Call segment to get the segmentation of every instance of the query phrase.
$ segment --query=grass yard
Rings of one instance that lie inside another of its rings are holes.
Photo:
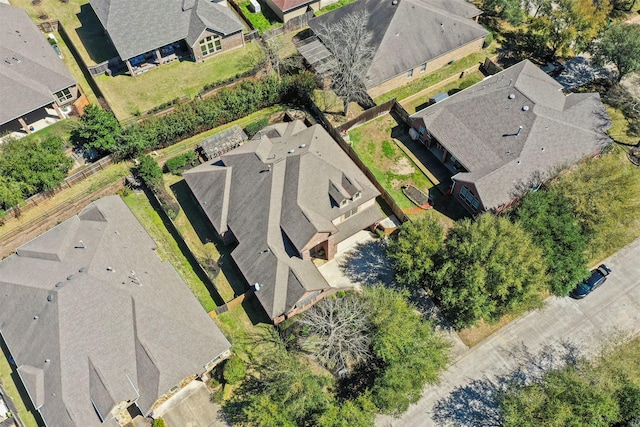
[[[153,239],[158,244],[157,254],[164,261],[170,262],[187,284],[198,300],[207,312],[214,310],[216,308],[216,304],[207,286],[204,282],[198,275],[189,261],[181,249],[179,243],[171,234],[164,223],[162,218],[154,208],[150,202],[146,194],[131,193],[122,198]]]
[[[247,43],[245,47],[221,53],[202,63],[187,61],[180,62],[176,61],[135,77],[123,74],[111,77],[104,75],[95,77],[97,82],[118,119],[123,120],[145,112],[159,105],[180,97],[185,96],[192,98],[207,84],[225,80],[252,69],[262,53],[257,43]]]
[[[0,380],[7,394],[11,399],[15,405],[18,411],[18,415],[26,427],[39,427],[33,414],[27,410],[27,409],[16,384],[19,379],[17,373],[14,373],[4,353],[0,358]],[[25,391],[24,398],[29,399]],[[19,385],[22,389],[22,384]]]
[[[21,139],[25,141],[32,139],[43,140],[50,136],[55,136],[59,137],[65,141],[65,142],[69,140],[70,134],[72,130],[76,125],[78,118],[74,117],[68,118],[70,119],[61,120],[50,125],[29,135],[25,136]]]
[[[261,12],[253,12],[249,10],[250,1],[248,0],[238,2],[234,2],[239,6],[245,16],[257,31],[261,34],[269,30],[282,26],[283,24],[267,4],[263,1],[259,1],[261,8]]]
[[[399,206],[403,209],[411,209],[416,207],[402,192],[401,187],[407,184],[413,184],[425,193],[434,185],[420,170],[413,162],[396,144],[391,136],[393,128],[399,126],[390,115],[386,115],[349,131],[349,135],[352,146],[360,158],[364,162],[384,188],[388,191]]]
[[[640,138],[636,136],[631,136],[627,134],[629,126],[628,122],[621,111],[617,109],[607,105],[606,108],[611,120],[612,126],[608,131],[609,136],[617,141],[619,141],[628,144],[637,144]]]
[[[87,79],[88,70],[83,71],[83,67],[78,63],[76,59],[72,54],[67,45],[64,37],[59,33],[54,33],[63,56],[63,61],[80,87],[81,92],[85,94],[91,103],[97,104],[97,98]]]
[[[334,10],[351,3],[355,1],[356,0],[340,0],[336,2],[326,6],[315,13],[315,16],[319,16]]]
[[[429,99],[433,96],[440,92],[444,92],[448,93],[454,90],[461,90],[471,86],[476,83],[480,82],[484,76],[480,71],[475,71],[466,75],[461,79],[456,80],[453,82],[433,90],[427,91],[418,95],[420,96],[411,97],[407,98],[407,101],[400,102],[405,109],[410,115],[428,106]]]
[[[376,104],[381,104],[391,99],[395,98],[399,101],[430,87],[446,79],[461,73],[463,71],[479,63],[483,62],[485,58],[495,55],[496,51],[496,44],[492,43],[488,48],[481,51],[473,53],[456,61],[452,65],[447,65],[433,72],[426,75],[422,78],[388,92],[375,98]]]

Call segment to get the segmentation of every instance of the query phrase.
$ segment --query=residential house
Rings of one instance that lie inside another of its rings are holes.
[[[560,168],[574,164],[586,156],[597,152],[611,142],[604,132],[610,125],[608,115],[598,93],[576,93],[565,95],[562,91],[562,86],[530,61],[525,60],[411,116],[413,135],[430,148],[453,173],[452,194],[473,214],[487,210],[501,210],[525,190],[554,175]]]
[[[96,200],[77,215],[20,247],[15,254],[0,262],[0,290],[2,305],[0,312],[0,332],[12,361],[32,403],[48,426],[67,427],[117,426],[123,413],[149,415],[158,400],[163,401],[192,379],[202,375],[229,354],[230,344],[170,264],[161,261],[155,251],[156,245],[118,195]]]
[[[36,26],[24,10],[4,3],[0,3],[0,94],[0,134],[14,131],[29,134],[35,129],[34,123],[42,121],[49,123],[66,117],[63,111],[78,98],[79,94],[76,82],[45,36]]]
[[[277,323],[307,308],[325,295],[331,288],[312,262],[315,258],[330,260],[348,244],[348,238],[379,221],[384,216],[375,201],[379,193],[371,183],[320,125],[306,126],[301,120],[271,125],[261,131],[245,144],[221,156],[218,161],[211,161],[185,172],[183,176],[204,213],[224,242],[237,245],[232,252],[232,257],[248,284],[255,287],[257,297],[269,317]]]
[[[160,65],[188,56],[200,62],[218,53],[239,47],[244,46],[243,25],[236,16],[227,6],[226,1],[194,0],[90,0],[91,5],[121,59],[125,62],[131,75],[137,75]]]
[[[330,28],[350,14],[366,11],[367,20],[364,24],[372,36],[372,47],[374,55],[364,82],[370,96],[374,97],[417,79],[428,73],[481,49],[488,32],[476,22],[481,10],[465,0],[359,0],[313,19],[309,23],[310,28],[322,39],[322,28]]]

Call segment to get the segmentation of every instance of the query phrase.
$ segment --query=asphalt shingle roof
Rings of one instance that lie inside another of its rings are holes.
[[[526,182],[538,173],[544,179],[561,167],[573,164],[587,155],[595,152],[611,141],[603,132],[610,125],[606,111],[597,93],[565,95],[561,90],[562,86],[529,61],[525,60],[446,99],[412,115],[412,119],[424,123],[427,130],[468,170],[457,174],[453,177],[456,181],[474,183],[485,209],[496,208],[512,200],[518,185]]]
[[[42,33],[38,29],[23,9],[0,3],[0,124],[6,123],[30,112],[54,102],[54,93],[75,85],[75,81],[61,59],[57,55]]]
[[[248,142],[223,156],[216,162],[209,162],[185,172],[183,176],[209,219],[220,234],[230,229],[238,242],[232,256],[248,283],[262,285],[256,295],[269,316],[273,319],[290,311],[305,293],[329,288],[328,284],[310,260],[302,260],[298,254],[320,242],[313,242],[312,238],[318,233],[336,234],[339,242],[353,235],[340,232],[346,227],[355,231],[363,229],[384,216],[377,206],[352,216],[348,221],[335,225],[331,221],[355,207],[370,201],[379,195],[376,189],[321,126],[317,125],[308,128],[300,121],[272,125],[264,129]],[[330,196],[330,182],[341,185],[347,177],[352,185],[342,189],[347,192],[361,191],[361,196],[341,207]]]
[[[369,69],[365,83],[367,88],[374,87],[396,76],[454,50],[468,43],[485,37],[488,33],[485,29],[470,18],[480,15],[481,11],[471,4],[463,0],[400,0],[394,5],[392,1],[370,0],[359,0],[311,20],[308,24],[317,35],[325,25],[329,27],[348,15],[360,10],[365,10],[368,15],[367,28],[373,36],[372,42],[375,54]]]
[[[229,343],[172,267],[158,258],[153,241],[118,196],[110,196],[92,203],[81,213],[19,248],[15,254],[0,262],[0,294],[3,300],[0,315],[0,330],[19,371],[30,397],[48,425],[89,427],[102,425],[96,411],[106,418],[116,403],[134,400],[145,415],[159,397],[186,377],[205,372],[205,365],[228,350]]]
[[[153,50],[177,41],[184,39],[192,46],[206,28],[225,36],[244,30],[243,26],[228,8],[218,3],[206,0],[139,0],[135,1],[127,0],[90,0],[91,5],[103,26],[107,31],[121,59],[125,60]]]

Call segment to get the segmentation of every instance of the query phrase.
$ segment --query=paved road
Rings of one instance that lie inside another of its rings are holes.
[[[640,330],[640,238],[605,261],[613,271],[607,282],[583,300],[576,301],[568,298],[550,298],[544,309],[529,314],[511,323],[462,355],[445,373],[439,386],[431,386],[427,388],[421,400],[398,419],[387,417],[378,417],[375,424],[380,427],[393,426],[443,426],[455,424],[461,426],[496,426],[498,419],[491,397],[492,393],[509,378],[538,374],[549,366],[556,366],[566,357],[595,352],[603,343],[603,338],[614,336],[617,330],[638,334]]]

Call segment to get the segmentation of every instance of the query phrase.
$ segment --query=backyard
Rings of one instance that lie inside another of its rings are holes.
[[[399,127],[396,121],[388,114],[351,130],[349,134],[350,143],[360,158],[371,171],[379,182],[385,188],[400,207],[404,210],[410,210],[416,207],[403,193],[401,187],[405,185],[412,184],[427,194],[433,184],[426,175],[422,173],[415,163],[397,145],[392,136],[394,129]]]

